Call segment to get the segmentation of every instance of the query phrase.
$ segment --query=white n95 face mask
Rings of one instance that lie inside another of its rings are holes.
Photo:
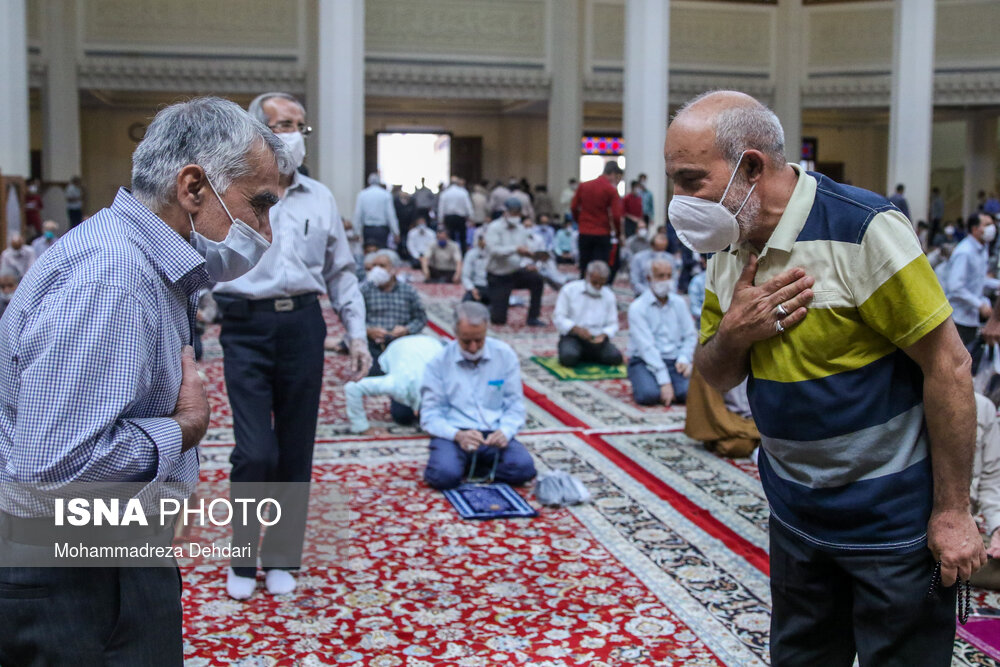
[[[477,352],[473,353],[468,352],[463,348],[459,345],[459,350],[460,354],[464,360],[471,362],[475,362],[480,360],[483,356],[484,352],[484,346],[480,348]]]
[[[662,299],[662,298],[666,297],[675,290],[675,281],[671,280],[665,280],[653,282],[650,283],[650,289],[655,296]]]
[[[693,251],[699,253],[709,253],[720,252],[738,241],[740,231],[737,216],[746,204],[756,186],[754,184],[736,212],[730,212],[722,203],[725,199],[738,171],[744,152],[740,157],[720,200],[716,202],[685,195],[675,195],[668,206],[668,219],[675,229],[680,240]]]
[[[380,266],[374,266],[366,273],[367,280],[376,287],[380,287],[388,283],[391,278],[391,276],[387,270]]]
[[[213,241],[203,236],[195,230],[192,216],[188,213],[191,229],[190,243],[205,259],[207,272],[213,282],[226,282],[240,277],[252,269],[259,261],[271,244],[254,229],[241,220],[234,219],[206,174],[206,179],[231,221],[231,225],[226,237],[221,241]]]
[[[996,238],[997,234],[997,229],[995,224],[992,224],[984,229],[984,236],[983,238],[984,242],[988,244],[993,242]]]
[[[279,133],[275,135],[283,142],[289,151],[293,162],[298,169],[302,164],[306,153],[306,149],[304,137],[299,131],[287,133]]]

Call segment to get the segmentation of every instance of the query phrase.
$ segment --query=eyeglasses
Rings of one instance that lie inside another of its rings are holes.
[[[273,125],[268,126],[274,133],[288,133],[296,131],[300,132],[304,136],[308,136],[312,131],[312,127],[301,123],[295,124],[294,122],[286,120],[287,121],[281,121]]]

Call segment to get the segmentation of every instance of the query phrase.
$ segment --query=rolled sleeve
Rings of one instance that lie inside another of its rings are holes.
[[[325,256],[323,274],[331,304],[344,326],[349,340],[365,339],[365,320],[366,316],[364,300],[358,283],[354,258],[350,250],[349,242],[335,202],[330,196],[330,205],[332,219]]]

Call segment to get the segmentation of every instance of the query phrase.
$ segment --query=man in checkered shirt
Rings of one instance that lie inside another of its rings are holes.
[[[203,98],[167,107],[156,116],[133,156],[132,191],[120,189],[113,204],[67,234],[37,262],[22,282],[0,325],[0,555],[25,554],[19,565],[39,549],[51,558],[53,543],[30,542],[31,528],[45,521],[52,530],[52,499],[36,491],[56,492],[72,483],[133,482],[144,486],[138,495],[147,511],[155,509],[167,486],[187,497],[198,479],[198,444],[208,428],[209,407],[190,346],[200,288],[250,269],[270,243],[269,209],[277,200],[279,166],[291,160],[280,140],[233,103],[216,98]],[[174,567],[0,567],[0,664],[122,665],[179,665],[183,664],[180,572]],[[173,534],[170,525],[147,538],[155,546],[169,545]]]
[[[427,317],[419,296],[414,287],[408,283],[397,280],[396,274],[397,268],[391,252],[383,250],[372,254],[365,261],[366,279],[360,288],[365,302],[368,345],[373,361],[369,376],[380,376],[384,374],[377,360],[391,341],[407,335],[419,333],[427,324]],[[391,399],[390,412],[395,423],[407,425],[414,422],[417,416],[409,407]]]

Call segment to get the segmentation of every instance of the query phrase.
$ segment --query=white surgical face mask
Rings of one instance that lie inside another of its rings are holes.
[[[207,272],[213,282],[226,282],[240,277],[252,269],[270,246],[269,242],[255,230],[240,219],[234,219],[206,174],[206,179],[231,221],[231,225],[226,237],[221,241],[213,241],[203,236],[195,230],[192,216],[188,214],[191,228],[190,244],[205,258]]]
[[[386,269],[381,266],[374,266],[366,273],[367,280],[375,286],[380,287],[388,283],[391,278],[390,274]]]
[[[720,200],[716,202],[685,195],[675,195],[668,206],[668,217],[681,241],[696,253],[719,252],[736,243],[739,239],[739,228],[737,216],[746,204],[756,186],[752,186],[735,214],[722,205],[738,171],[743,155],[742,153]]]
[[[654,295],[659,298],[664,298],[674,291],[674,281],[671,279],[653,282],[650,283],[650,288]]]
[[[592,296],[600,296],[601,292],[600,288],[596,288],[590,283],[586,281],[584,288],[585,293]]]
[[[506,218],[508,226],[512,227],[521,222],[521,216],[507,216]]]
[[[306,149],[304,137],[301,132],[280,133],[275,135],[284,142],[291,156],[293,162],[298,169],[302,164],[306,153]]]
[[[996,225],[991,224],[984,229],[984,234],[983,238],[984,242],[988,244],[995,240],[997,233]]]
[[[954,235],[955,231],[955,227],[951,225],[949,225],[944,228],[944,232],[946,236],[950,236]]]
[[[478,351],[474,353],[470,353],[460,346],[459,345],[459,350],[462,357],[467,361],[473,362],[478,361],[483,357],[484,350],[485,346],[480,347]]]

